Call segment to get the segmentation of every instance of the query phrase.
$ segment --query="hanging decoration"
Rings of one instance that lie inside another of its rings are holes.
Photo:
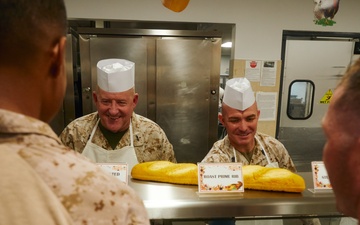
[[[184,10],[187,6],[190,0],[162,0],[162,4],[167,8],[175,12],[180,12]]]
[[[328,26],[332,26],[336,23],[333,19],[338,11],[339,7],[340,0],[314,0],[314,5],[315,3],[314,10],[314,18],[315,16],[314,23],[317,25]]]

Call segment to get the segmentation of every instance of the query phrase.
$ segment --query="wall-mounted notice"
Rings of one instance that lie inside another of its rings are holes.
[[[260,80],[261,70],[261,66],[262,62],[260,61],[252,60],[248,60],[246,61],[245,72],[245,76],[249,81],[254,82],[259,82]]]
[[[275,92],[257,92],[256,95],[256,99],[258,106],[259,111],[260,109],[260,116],[259,121],[275,121],[276,117],[276,111],[277,93]]]
[[[270,86],[274,87],[276,84],[276,76],[277,62],[275,61],[263,61],[261,69],[261,75],[260,86]]]

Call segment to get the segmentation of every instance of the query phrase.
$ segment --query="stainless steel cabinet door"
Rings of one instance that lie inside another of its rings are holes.
[[[156,115],[157,121],[167,134],[176,151],[178,161],[187,162],[200,162],[205,156],[216,140],[217,130],[217,113],[218,99],[216,94],[211,90],[218,90],[219,80],[219,75],[213,68],[213,57],[216,46],[213,42],[203,39],[194,40],[182,39],[163,39],[157,41],[156,54],[157,71],[156,74]],[[214,75],[218,83],[212,84]]]

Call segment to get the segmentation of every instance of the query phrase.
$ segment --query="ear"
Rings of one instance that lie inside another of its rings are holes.
[[[96,91],[93,91],[92,94],[94,103],[97,104],[98,100]]]
[[[61,37],[60,39],[53,48],[52,51],[52,59],[51,63],[50,72],[51,75],[56,77],[62,74],[63,70],[65,67],[65,59],[66,41],[66,37]]]
[[[223,118],[223,117],[222,113],[218,113],[218,120],[222,123],[220,124],[224,125]]]
[[[138,93],[135,93],[133,98],[133,102],[134,106],[136,106],[138,102]]]

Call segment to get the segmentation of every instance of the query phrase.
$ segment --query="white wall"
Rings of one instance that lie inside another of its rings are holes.
[[[163,6],[160,0],[65,0],[68,12],[68,18],[73,19],[124,20],[153,21],[188,22],[231,23],[236,24],[236,30],[234,44],[234,52],[233,59],[281,59],[281,52],[282,30],[289,30],[323,31],[340,32],[360,32],[360,13],[358,13],[360,6],[360,0],[349,0],[340,2],[340,8],[334,19],[337,23],[333,26],[323,26],[315,25],[313,21],[313,9],[314,5],[312,0],[190,0],[189,4],[185,10],[179,13],[173,12]]]

